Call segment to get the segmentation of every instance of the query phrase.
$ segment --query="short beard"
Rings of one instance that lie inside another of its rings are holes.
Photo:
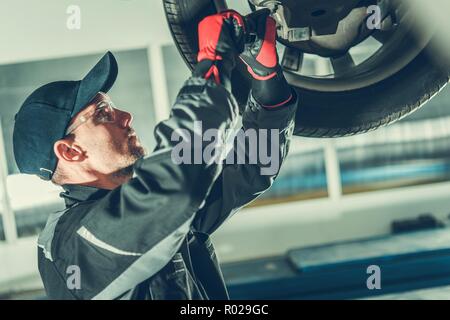
[[[130,140],[128,143],[128,149],[130,150],[130,154],[126,162],[128,164],[123,167],[117,170],[112,174],[114,178],[122,179],[127,177],[131,178],[133,174],[134,170],[134,166],[135,162],[142,158],[146,156],[147,152],[143,147],[140,147],[133,145]]]
[[[122,168],[112,173],[113,178],[117,179],[121,179],[129,177],[130,178],[132,177],[134,170],[134,165],[129,165],[129,166]]]

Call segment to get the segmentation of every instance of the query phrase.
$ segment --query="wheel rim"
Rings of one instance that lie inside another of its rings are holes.
[[[335,92],[355,90],[373,85],[386,79],[398,72],[409,64],[425,48],[432,38],[433,32],[431,27],[419,33],[411,11],[405,1],[398,1],[389,14],[389,18],[398,22],[387,30],[376,30],[369,38],[353,47],[339,58],[323,58],[313,54],[307,54],[298,49],[283,44],[279,45],[279,53],[286,78],[291,85],[302,88],[315,91]]]

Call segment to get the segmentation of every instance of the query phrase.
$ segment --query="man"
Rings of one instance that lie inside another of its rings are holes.
[[[270,187],[275,175],[265,176],[260,173],[262,164],[225,164],[220,161],[175,164],[171,156],[175,143],[171,139],[174,132],[181,129],[195,135],[193,122],[202,121],[203,130],[216,129],[225,136],[235,124],[239,110],[231,93],[231,73],[239,57],[246,63],[253,80],[248,106],[243,114],[243,128],[280,129],[278,153],[282,159],[286,156],[297,102],[296,95],[287,84],[279,67],[275,44],[275,24],[266,11],[256,15],[258,39],[244,51],[245,20],[234,10],[206,17],[199,25],[199,44],[198,65],[179,93],[169,119],[158,124],[154,132],[157,144],[153,153],[144,159],[144,151],[132,127],[132,115],[116,108],[107,93],[117,77],[117,65],[111,53],[107,53],[82,81],[61,81],[48,84],[38,89],[27,98],[16,117],[14,132],[14,152],[19,169],[25,173],[36,174],[63,187],[66,210],[51,215],[38,240],[39,269],[48,297],[52,299],[227,299],[228,295],[209,237],[226,219]]]

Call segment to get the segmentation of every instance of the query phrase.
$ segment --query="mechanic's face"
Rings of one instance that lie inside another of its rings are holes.
[[[91,116],[86,122],[79,126],[73,131],[75,144],[79,146],[85,156],[84,163],[86,169],[104,175],[131,175],[132,172],[131,167],[137,160],[145,155],[145,150],[141,144],[134,130],[131,126],[133,119],[131,113],[114,108],[114,120],[111,122],[102,122],[99,116]],[[89,116],[96,110],[98,103],[110,97],[99,92],[91,104],[81,111],[72,119],[71,123],[75,123],[83,116]]]

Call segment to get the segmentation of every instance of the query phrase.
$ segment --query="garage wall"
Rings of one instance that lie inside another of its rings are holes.
[[[168,45],[164,45],[162,48],[163,57],[164,61],[164,69],[166,77],[167,91],[170,106],[174,103],[179,90],[187,78],[190,74],[190,71],[186,64],[180,55],[175,45],[172,44]]]

